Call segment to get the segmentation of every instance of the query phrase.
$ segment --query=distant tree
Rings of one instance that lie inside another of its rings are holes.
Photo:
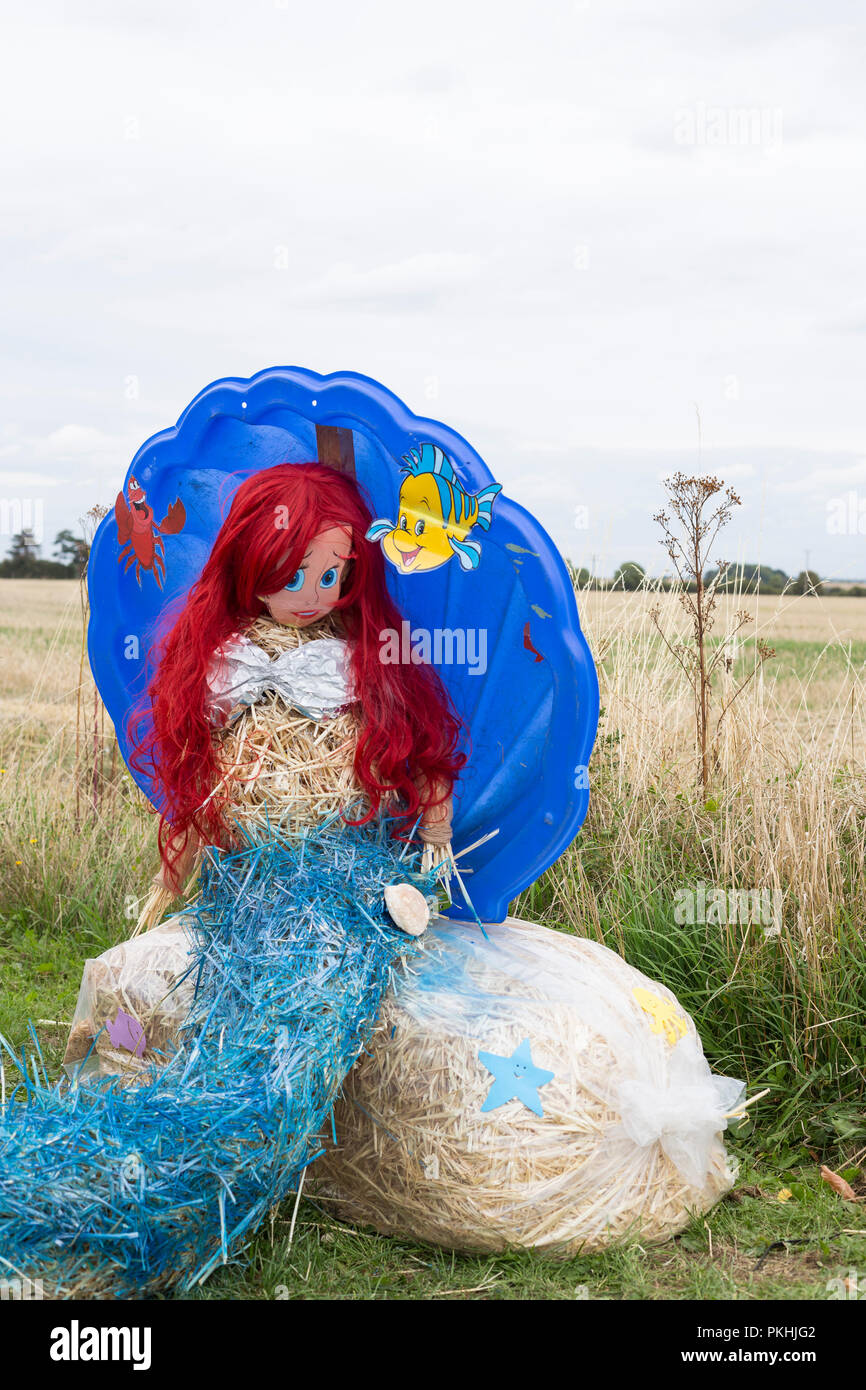
[[[89,547],[84,539],[76,536],[66,528],[57,534],[54,544],[54,554],[57,561],[66,565],[72,574],[80,576],[87,561]]]
[[[735,590],[744,594],[762,593],[768,595],[782,594],[790,583],[789,576],[782,570],[756,564],[730,565],[724,572],[715,587],[721,592],[729,592]],[[704,585],[713,585],[719,572],[717,568],[706,570],[704,578]]]
[[[24,529],[12,537],[6,560],[2,563],[2,572],[8,577],[29,577],[35,574],[39,563],[39,545],[31,529]]]
[[[79,572],[77,566],[41,558],[39,554],[40,546],[31,530],[26,529],[13,536],[7,557],[0,562],[0,578],[67,578]]]
[[[11,560],[24,560],[39,557],[40,543],[36,540],[32,529],[25,529],[13,536],[8,555]]]
[[[635,591],[639,589],[645,578],[645,571],[641,565],[636,562],[625,562],[616,569],[613,578],[613,587],[620,587],[628,591]]]
[[[589,570],[585,567],[578,567],[574,565],[572,561],[567,559],[566,564],[572,583],[575,588],[584,588],[590,585],[591,577]]]
[[[802,595],[814,595],[821,590],[822,582],[817,573],[811,570],[803,570],[798,575],[791,586],[791,592]]]

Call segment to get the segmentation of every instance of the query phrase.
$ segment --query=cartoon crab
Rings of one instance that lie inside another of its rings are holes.
[[[179,498],[170,504],[165,517],[159,524],[155,523],[153,511],[146,501],[146,495],[134,476],[130,476],[125,495],[119,492],[115,505],[115,515],[121,548],[118,558],[119,563],[125,559],[124,574],[134,562],[136,579],[140,588],[142,570],[153,572],[158,588],[162,589],[165,572],[164,544],[162,536],[177,534],[183,529],[186,519],[185,508]]]

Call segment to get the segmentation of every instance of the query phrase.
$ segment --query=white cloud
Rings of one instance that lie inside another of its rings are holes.
[[[62,479],[41,473],[25,471],[18,472],[5,470],[0,472],[0,492],[7,494],[21,490],[29,493],[47,488],[53,488],[62,484]]]
[[[433,299],[444,291],[459,289],[478,277],[483,263],[479,255],[445,252],[428,252],[415,255],[394,263],[376,266],[363,270],[348,262],[340,262],[328,268],[322,276],[308,285],[295,288],[290,297],[298,303],[401,304]]]
[[[681,460],[686,473],[706,465],[742,485],[743,513],[763,516],[764,533],[745,536],[770,562],[800,564],[789,552],[811,544],[813,566],[836,569],[839,553],[793,504],[862,483],[862,371],[852,352],[865,321],[856,228],[864,224],[866,135],[860,51],[851,40],[857,0],[735,0],[709,8],[687,0],[538,0],[441,0],[433,16],[392,0],[334,0],[326,13],[285,0],[250,9],[231,4],[118,6],[109,0],[45,1],[3,22],[9,53],[0,94],[0,118],[16,138],[4,171],[0,404],[16,430],[0,432],[13,477],[45,478],[59,525],[73,525],[85,502],[111,500],[139,443],[174,420],[208,380],[293,361],[323,372],[348,367],[379,379],[419,413],[439,416],[467,437],[553,531],[574,487],[590,494],[593,529],[581,539],[618,561],[655,547],[646,519],[659,504],[658,475]],[[723,148],[676,143],[675,116],[678,109],[734,112]],[[751,140],[735,117],[739,110],[781,111],[782,141]],[[859,575],[864,563],[853,550],[840,561]],[[698,456],[695,402],[701,411],[704,456]]]
[[[118,447],[118,440],[95,427],[68,424],[50,432],[44,439],[31,441],[33,447],[43,457],[55,457],[59,459],[84,455],[91,456],[97,452],[113,453]]]
[[[847,488],[866,487],[866,459],[862,459],[840,466],[818,468],[801,477],[780,478],[775,485],[780,492],[809,494],[815,496],[827,497],[832,492]]]

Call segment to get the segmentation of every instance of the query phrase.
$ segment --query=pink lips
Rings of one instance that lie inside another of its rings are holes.
[[[403,566],[406,567],[415,559],[420,552],[421,548],[422,547],[418,546],[409,552],[401,552],[401,558]]]

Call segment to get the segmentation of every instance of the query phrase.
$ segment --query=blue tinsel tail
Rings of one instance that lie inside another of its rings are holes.
[[[14,1058],[22,1076],[0,1117],[0,1273],[42,1279],[46,1294],[56,1297],[130,1297],[154,1293],[176,1283],[187,1289],[240,1251],[271,1208],[296,1188],[304,1169],[321,1149],[316,1137],[326,1124],[344,1078],[372,1031],[396,959],[417,949],[414,941],[391,924],[381,905],[384,885],[410,879],[429,894],[433,882],[412,874],[380,829],[342,827],[317,832],[296,846],[262,843],[231,854],[213,853],[203,873],[192,968],[197,974],[196,996],[184,1046],[162,1067],[153,1067],[133,1086],[105,1080],[66,1088],[28,1077],[26,1060]]]

